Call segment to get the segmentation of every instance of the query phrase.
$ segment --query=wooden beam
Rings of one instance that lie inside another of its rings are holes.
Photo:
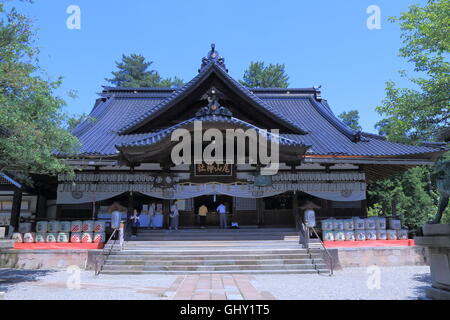
[[[365,164],[388,165],[410,165],[414,166],[423,165],[434,165],[436,161],[425,159],[402,159],[380,158],[350,158],[346,159],[334,158],[311,158],[305,157],[304,162],[307,163],[321,163],[326,164],[330,163],[357,164]]]

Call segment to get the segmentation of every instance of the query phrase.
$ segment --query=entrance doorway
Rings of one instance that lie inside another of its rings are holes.
[[[232,221],[233,216],[234,212],[233,207],[233,197],[224,195],[205,195],[194,198],[194,204],[193,208],[196,219],[196,225],[200,227],[200,218],[198,214],[199,208],[203,205],[207,206],[208,212],[206,218],[206,227],[219,227],[219,216],[216,210],[221,203],[225,205],[228,218],[228,222]]]

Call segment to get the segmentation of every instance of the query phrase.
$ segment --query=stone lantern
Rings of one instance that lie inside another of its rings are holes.
[[[305,223],[299,224],[299,229],[301,233],[300,240],[300,244],[302,244],[304,248],[309,248],[309,237],[310,239],[309,228],[311,227],[315,227],[316,225],[316,211],[322,208],[311,201],[307,201],[304,205],[299,207],[303,212],[303,222]]]

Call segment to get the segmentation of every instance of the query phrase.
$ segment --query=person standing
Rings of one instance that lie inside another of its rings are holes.
[[[134,209],[133,215],[132,215],[131,219],[132,237],[136,237],[137,235],[138,228],[140,225],[139,219],[140,217],[140,211],[139,213],[137,209]]]
[[[206,217],[208,212],[208,208],[203,204],[199,209],[198,213],[200,218],[200,224],[202,229],[205,228],[206,222]]]
[[[174,230],[178,230],[179,216],[178,206],[176,200],[171,207],[170,210],[170,218],[171,218],[169,230],[176,229]]]
[[[155,227],[155,203],[150,203],[149,206],[148,210],[149,220],[149,227],[153,229],[154,231]]]
[[[222,203],[217,207],[216,211],[218,212],[220,221],[220,228],[227,229],[227,225],[226,206]]]

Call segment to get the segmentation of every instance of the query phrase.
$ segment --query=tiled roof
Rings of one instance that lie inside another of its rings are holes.
[[[170,95],[157,106],[153,110],[149,110],[133,121],[129,123],[119,130],[122,133],[127,133],[143,124],[149,120],[156,117],[168,109],[175,103],[181,100],[193,90],[196,86],[207,78],[210,74],[214,72],[225,79],[228,83],[242,94],[256,106],[265,112],[270,114],[272,118],[278,119],[291,126],[300,132],[304,133],[302,129],[295,123],[281,113],[278,112],[259,98],[248,89],[235,80],[219,65],[214,62],[211,62],[203,68],[200,73],[184,86]]]
[[[320,91],[316,88],[294,89],[270,89],[252,88],[248,89],[235,80],[221,67],[212,62],[204,67],[198,75],[183,87],[179,89],[167,88],[119,88],[105,87],[90,116],[93,120],[87,120],[80,124],[73,132],[81,141],[80,155],[116,155],[118,151],[115,146],[122,146],[137,143],[148,143],[159,134],[151,133],[127,134],[133,128],[138,127],[150,119],[157,117],[192,91],[197,83],[207,77],[211,72],[215,72],[226,81],[232,87],[248,99],[251,104],[273,117],[297,129],[302,134],[281,134],[282,137],[303,145],[311,146],[309,153],[317,155],[378,156],[402,156],[438,152],[442,150],[442,146],[414,146],[386,141],[381,137],[372,134],[358,133],[344,124],[333,114],[327,101],[320,98]],[[239,121],[243,124],[242,120],[233,117],[234,121]],[[165,131],[158,133],[162,135]]]
[[[201,121],[202,124],[209,123],[225,123],[234,125],[238,125],[240,127],[255,129],[256,132],[264,132],[265,130],[257,127],[249,123],[239,119],[232,117],[220,115],[209,115],[207,116],[197,117],[186,120],[175,125],[160,131],[153,133],[147,134],[145,138],[140,137],[136,140],[123,142],[116,147],[129,147],[149,145],[159,142],[169,136],[175,129],[182,128],[197,121]],[[285,135],[280,135],[276,136],[279,140],[279,144],[285,145],[300,146],[307,146],[299,140],[287,138]],[[269,141],[275,135],[268,132],[267,133]]]

